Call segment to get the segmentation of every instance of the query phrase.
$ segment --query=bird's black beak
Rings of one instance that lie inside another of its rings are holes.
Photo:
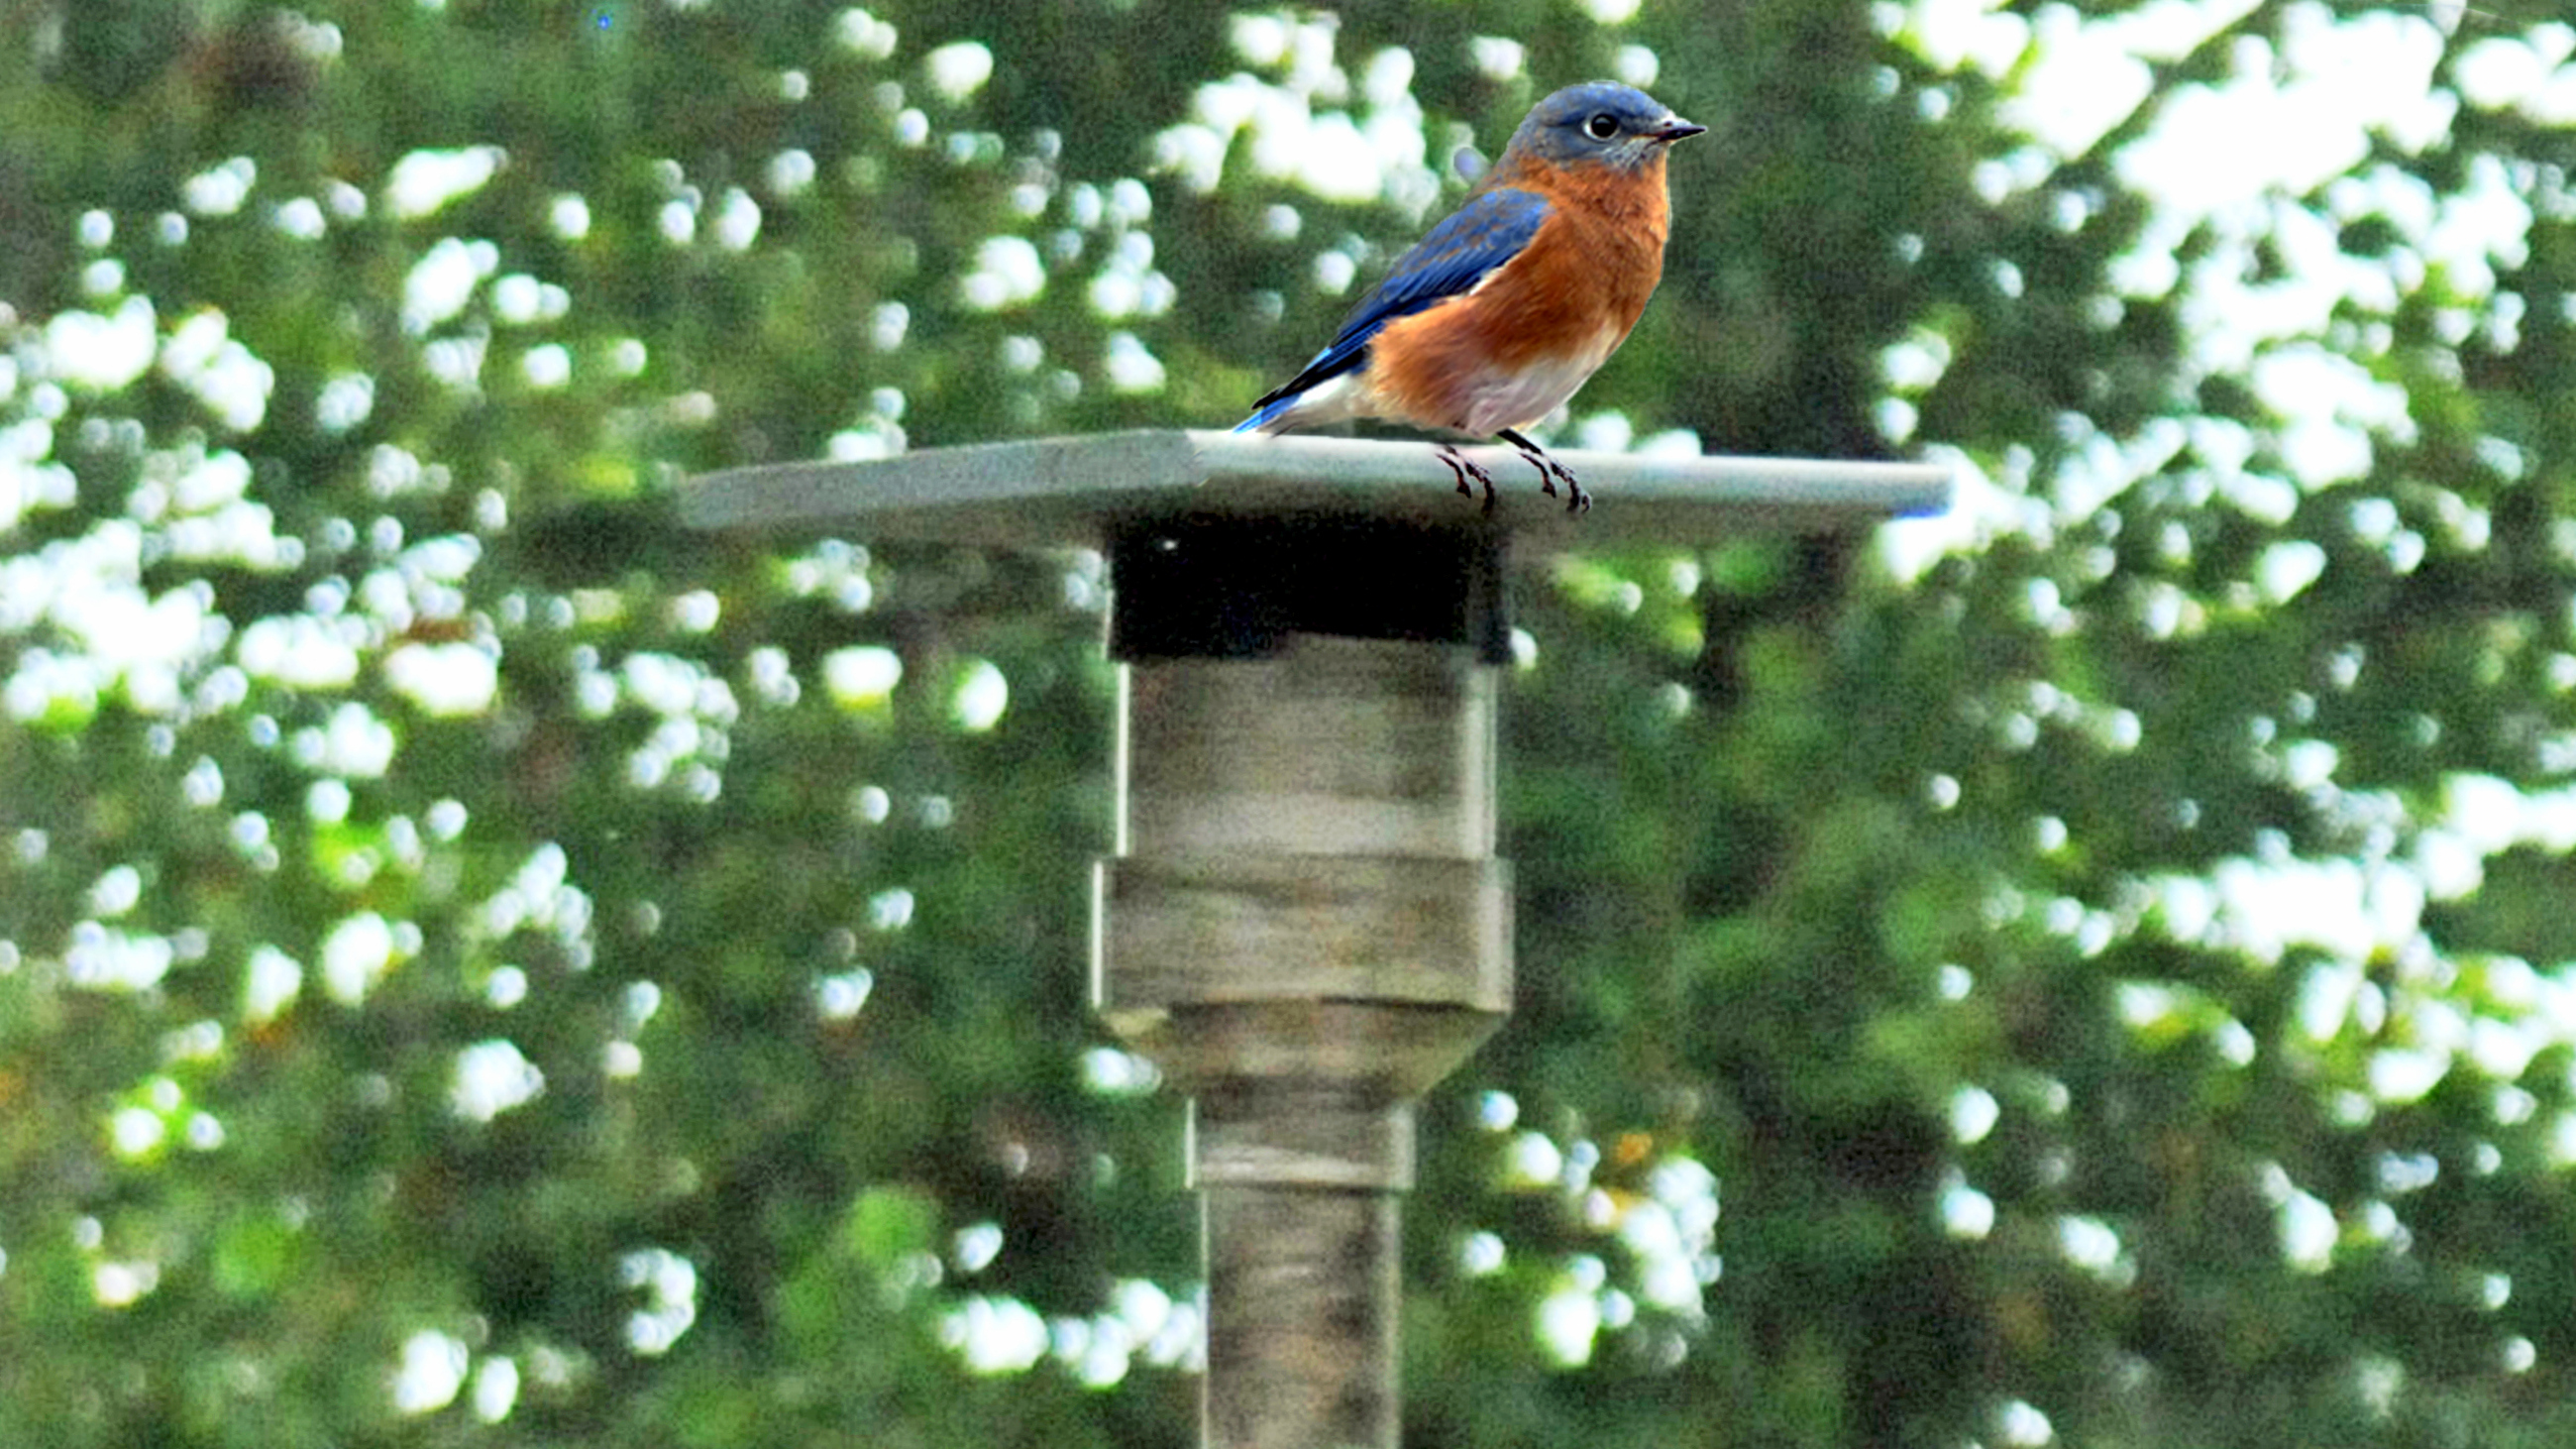
[[[1682,119],[1677,116],[1673,116],[1645,134],[1657,141],[1667,143],[1704,133],[1708,128]]]

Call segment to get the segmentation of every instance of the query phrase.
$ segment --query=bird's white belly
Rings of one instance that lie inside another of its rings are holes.
[[[1604,362],[1613,347],[1605,338],[1575,355],[1530,363],[1516,370],[1488,369],[1468,389],[1464,432],[1486,437],[1506,428],[1519,429],[1534,425],[1563,405]]]

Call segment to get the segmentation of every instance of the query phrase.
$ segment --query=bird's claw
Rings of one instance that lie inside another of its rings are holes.
[[[1591,506],[1591,498],[1571,472],[1551,458],[1549,462],[1549,469],[1557,477],[1561,477],[1567,486],[1566,510],[1570,515],[1588,512]],[[1554,496],[1555,491],[1552,486],[1544,489],[1550,496]]]

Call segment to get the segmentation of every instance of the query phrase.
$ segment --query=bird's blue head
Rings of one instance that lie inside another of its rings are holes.
[[[1605,163],[1626,170],[1642,170],[1658,158],[1669,143],[1707,129],[1679,118],[1671,109],[1631,86],[1610,82],[1589,82],[1561,88],[1538,103],[1515,131],[1504,158],[1527,157],[1560,166]]]

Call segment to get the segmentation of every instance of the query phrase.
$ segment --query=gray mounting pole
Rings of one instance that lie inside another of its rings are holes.
[[[685,517],[704,527],[849,527],[868,536],[1016,547],[1101,545],[1112,558],[1112,654],[1120,663],[1115,854],[1097,865],[1092,995],[1105,1022],[1192,1097],[1191,1184],[1202,1193],[1209,1318],[1201,1438],[1208,1449],[1393,1449],[1397,1442],[1398,1195],[1412,1186],[1414,1103],[1503,1021],[1511,996],[1509,869],[1494,854],[1498,667],[1507,657],[1500,580],[1508,547],[1687,545],[1753,530],[1842,528],[1946,505],[1948,470],[1930,465],[1566,454],[1600,502],[1576,521],[1524,486],[1488,515],[1456,496],[1421,444],[1142,431],[947,449],[872,462],[757,466],[694,480],[681,496]]]
[[[1393,528],[1302,530],[1271,524],[1146,530],[1113,551],[1113,649],[1121,653],[1118,853],[1099,866],[1093,1001],[1109,1024],[1193,1097],[1191,1179],[1203,1195],[1209,1310],[1201,1442],[1211,1449],[1393,1449],[1397,1442],[1398,1195],[1413,1185],[1414,1101],[1497,1027],[1510,1008],[1509,872],[1494,855],[1497,668],[1474,637],[1501,622],[1461,603],[1480,596],[1492,610],[1499,539]],[[1248,598],[1264,624],[1171,634],[1172,621],[1238,614]],[[1358,638],[1316,630],[1334,623],[1436,637]],[[1361,598],[1361,619],[1315,617]],[[1387,576],[1394,557],[1410,560],[1415,577]]]

